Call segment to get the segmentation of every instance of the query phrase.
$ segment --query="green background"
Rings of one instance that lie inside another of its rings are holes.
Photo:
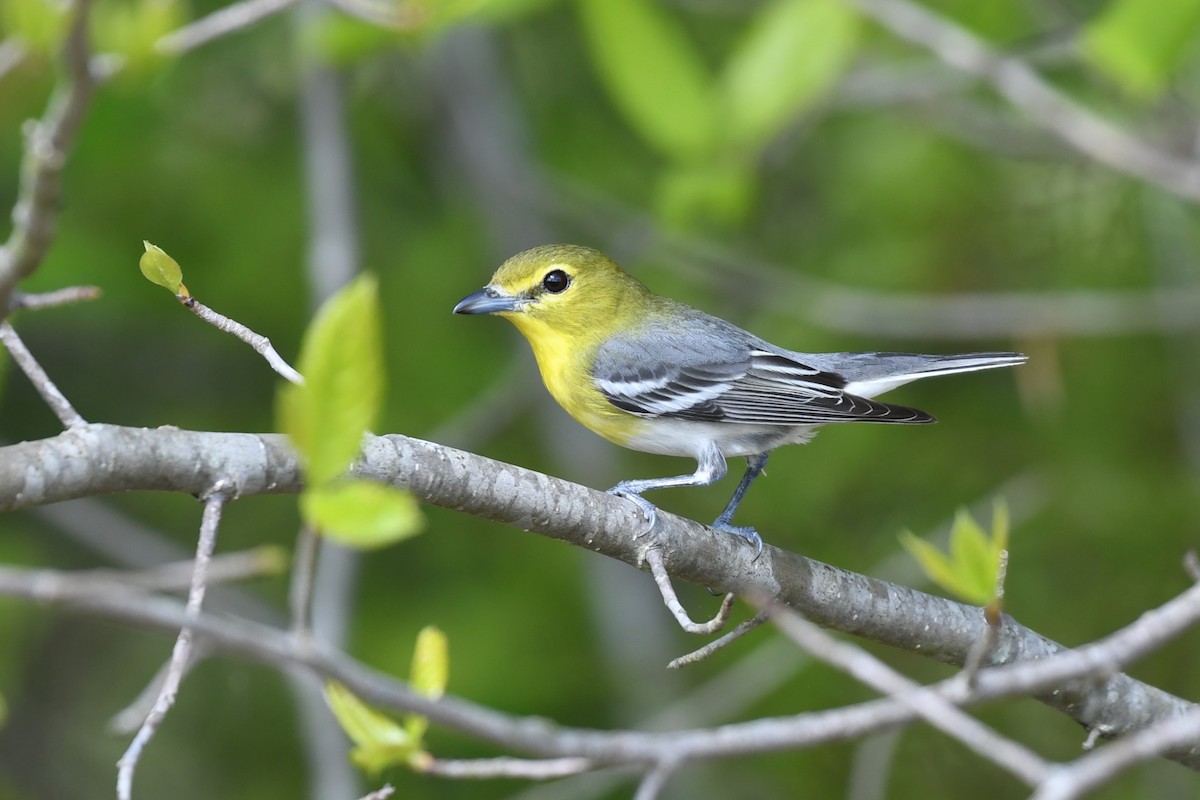
[[[128,23],[126,68],[100,90],[69,159],[60,227],[52,250],[26,291],[93,283],[105,292],[98,302],[19,315],[15,324],[43,365],[88,421],[232,431],[271,431],[277,378],[247,347],[199,322],[136,270],[144,238],[175,256],[195,297],[263,334],[292,360],[311,311],[300,73],[322,63],[341,77],[363,265],[379,275],[388,362],[388,403],[378,431],[426,437],[602,488],[623,478],[677,474],[687,462],[621,451],[577,427],[543,392],[526,345],[503,320],[453,317],[449,310],[512,252],[550,240],[605,249],[647,284],[798,350],[1026,351],[1023,368],[919,383],[887,398],[937,414],[937,427],[843,426],[779,453],[738,514],[772,544],[844,567],[925,585],[896,540],[900,529],[935,535],[963,504],[989,518],[991,496],[1005,494],[1014,513],[1006,607],[1021,622],[1068,646],[1106,635],[1189,585],[1180,563],[1200,524],[1200,339],[1195,325],[1161,334],[1148,324],[1094,336],[1031,323],[1003,336],[942,336],[925,324],[891,327],[865,301],[961,293],[1197,290],[1195,207],[1079,157],[989,92],[865,20],[811,21],[813,41],[788,42],[779,60],[753,54],[754,30],[779,30],[772,4],[591,2],[410,5],[432,15],[403,35],[330,15],[308,29],[286,14],[172,60],[145,57],[149,34]],[[849,678],[801,661],[773,630],[762,629],[703,664],[667,673],[664,662],[703,643],[678,631],[644,574],[573,547],[433,507],[422,536],[360,558],[349,627],[349,652],[378,668],[405,676],[417,630],[434,623],[450,636],[451,692],[497,708],[587,727],[644,727],[681,708],[668,725],[710,724],[838,706],[874,696]],[[169,654],[169,638],[0,598],[0,691],[10,710],[0,734],[0,798],[109,797],[125,739],[108,733],[108,720],[140,691]],[[1152,129],[1162,146],[1191,146],[1197,85],[1194,3],[1161,3],[1180,19],[1169,31],[1142,32],[1130,2],[1106,10],[1136,19],[1109,25],[1099,2],[994,2],[934,6],[1005,52],[1044,58],[1046,79],[1129,129]],[[296,712],[281,677],[264,668],[218,657],[197,668],[137,771],[137,797],[303,797],[307,780]],[[920,725],[889,742],[854,743],[690,767],[671,782],[668,797],[836,797],[884,770],[888,797],[1024,798],[1019,782]],[[98,550],[35,510],[0,518],[0,561],[63,569],[131,565]],[[0,207],[16,198],[22,121],[42,114],[56,68],[36,45],[21,67],[0,79]],[[1066,718],[1026,699],[982,709],[985,721],[1055,760],[1076,757],[1084,734]],[[226,512],[218,550],[295,542],[295,498],[241,499]],[[201,506],[188,496],[123,495],[102,502],[182,549],[192,550]],[[0,437],[9,442],[53,436],[60,426],[11,366],[0,394]],[[1200,691],[1198,640],[1192,633],[1133,667],[1132,674],[1187,698]],[[1156,763],[1123,777],[1096,797],[1194,797],[1197,779],[1176,764]],[[519,781],[455,782],[392,772],[399,797],[508,797],[529,788]],[[661,492],[652,498],[671,511],[708,521],[722,508],[736,477],[715,488]],[[494,755],[493,749],[434,728],[429,747],[443,757]],[[904,672],[927,682],[949,674],[948,667],[873,647]],[[573,783],[543,797],[630,797],[632,785],[620,779],[592,794]],[[285,576],[243,587],[283,613]],[[701,587],[680,587],[695,618],[717,608]],[[96,13],[139,20],[149,6],[108,1]],[[743,85],[713,102],[740,53]],[[128,527],[91,521],[101,539],[127,541]],[[178,14],[195,19],[219,6],[198,1]],[[869,756],[895,746],[886,768]]]

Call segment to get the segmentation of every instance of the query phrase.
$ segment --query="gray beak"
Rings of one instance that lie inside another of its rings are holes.
[[[514,311],[518,309],[519,298],[499,294],[497,290],[491,287],[486,287],[481,290],[467,296],[454,307],[453,313],[460,314],[487,314],[508,311]]]

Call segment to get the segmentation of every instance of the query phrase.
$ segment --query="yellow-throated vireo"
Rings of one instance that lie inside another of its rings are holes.
[[[770,451],[782,445],[808,442],[818,426],[837,422],[932,423],[935,417],[920,410],[868,399],[912,381],[927,377],[1018,365],[1026,356],[1013,352],[931,355],[880,352],[815,354],[785,350],[725,321],[652,292],[599,251],[576,245],[544,245],[513,256],[496,271],[487,286],[456,304],[455,314],[495,314],[509,319],[529,341],[545,384],[556,401],[581,424],[612,442],[638,451],[696,458],[696,472],[674,477],[622,481],[608,491],[636,502],[652,528],[656,509],[641,493],[657,488],[710,485],[726,475],[726,457],[745,456],[748,467],[731,500],[712,526],[743,538],[761,552],[762,540],[753,528],[732,525],[733,516],[748,488],[765,467]]]

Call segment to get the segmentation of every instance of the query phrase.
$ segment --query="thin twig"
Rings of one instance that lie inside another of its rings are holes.
[[[761,625],[768,619],[769,615],[765,612],[760,612],[753,617],[740,623],[731,631],[704,646],[673,660],[667,664],[667,669],[674,669],[702,661]]]
[[[181,629],[177,638],[166,677],[153,708],[124,754],[118,762],[117,800],[131,800],[133,775],[142,752],[173,705],[191,654],[193,631],[186,623]],[[232,495],[231,487],[223,483],[216,486],[205,498],[191,584],[185,609],[185,616],[191,621],[199,617],[207,585],[207,569],[212,556],[223,509]]]
[[[70,304],[97,299],[101,296],[102,290],[95,286],[76,286],[40,293],[27,293],[19,291],[14,291],[12,299],[12,309],[39,309]]]
[[[300,640],[310,640],[312,635],[312,595],[317,553],[320,542],[318,533],[310,524],[304,523],[298,533],[293,559],[291,581],[289,585],[289,606],[291,618],[292,633]]]
[[[303,377],[280,356],[267,337],[256,333],[244,325],[213,310],[191,297],[180,297],[180,302],[202,320],[246,343],[262,356],[275,371],[291,383],[299,385],[304,383]]]
[[[1000,54],[973,33],[923,6],[904,0],[846,0],[897,35],[927,49],[947,64],[986,81],[1005,99],[1080,153],[1117,171],[1151,183],[1179,196],[1193,201],[1200,200],[1200,163],[1158,149],[1112,124],[1059,91],[1022,60]]]
[[[171,659],[167,659],[160,667],[135,698],[110,718],[108,728],[111,733],[120,736],[133,736],[138,732],[157,704],[164,685],[173,667]],[[211,653],[212,648],[203,642],[195,642],[180,675],[180,682],[187,677],[195,666],[203,662]]]
[[[341,653],[297,648],[293,637],[285,631],[243,620],[206,614],[191,618],[177,601],[118,586],[100,591],[63,580],[50,582],[36,577],[28,570],[0,567],[0,590],[2,594],[132,622],[166,632],[190,625],[198,637],[222,649],[287,672],[299,670],[343,683],[365,701],[378,706],[428,716],[433,722],[506,747],[549,757],[580,756],[608,765],[649,763],[672,759],[675,763],[807,747],[889,729],[919,717],[911,706],[891,697],[842,708],[694,730],[659,733],[581,730],[504,714],[448,695],[433,701],[398,680],[369,669]],[[1144,618],[1101,642],[1036,661],[1021,662],[983,671],[977,690],[970,691],[960,676],[920,690],[918,698],[932,692],[958,704],[1043,692],[1090,673],[1096,668],[1086,649],[1141,637]],[[1200,591],[1189,590],[1153,612],[1172,616],[1188,606],[1194,616]],[[1167,755],[1187,764],[1196,761],[1172,750]]]
[[[710,634],[722,629],[728,620],[735,598],[733,593],[726,594],[716,615],[706,623],[697,623],[692,620],[678,599],[674,590],[661,553],[657,547],[651,547],[646,554],[646,559],[665,604],[680,625],[686,632],[700,634]]]
[[[678,764],[671,762],[661,762],[647,772],[640,783],[634,796],[633,800],[655,800],[659,795],[678,768]]]
[[[394,794],[394,788],[389,784],[385,784],[384,786],[363,796],[360,800],[386,800]]]
[[[1037,754],[1015,741],[1002,736],[968,715],[941,695],[902,675],[865,650],[836,638],[786,607],[775,605],[770,609],[773,622],[790,638],[818,660],[840,669],[865,684],[903,703],[932,725],[951,736],[985,759],[1004,768],[1031,786],[1037,786],[1049,776],[1051,769],[1049,764]]]
[[[296,4],[299,0],[247,0],[225,7],[165,35],[156,42],[155,47],[162,54],[177,55],[229,34],[246,28],[264,19]]]
[[[18,196],[12,212],[13,228],[8,240],[0,249],[0,318],[10,306],[10,297],[18,282],[32,274],[41,263],[51,244],[61,202],[61,180],[67,157],[96,86],[97,78],[91,68],[91,54],[88,39],[89,0],[73,0],[70,14],[71,19],[64,45],[65,77],[53,96],[43,117],[28,126]]]
[[[14,361],[26,375],[40,396],[67,429],[87,424],[47,374],[24,344],[9,322],[0,322],[0,341],[8,351]]]
[[[1083,756],[1068,765],[1057,768],[1032,796],[1029,800],[1073,800],[1112,781],[1115,777],[1133,767],[1157,757],[1173,749],[1185,747],[1195,750],[1200,744],[1200,707],[1179,716],[1162,721]]]
[[[528,759],[500,757],[483,759],[431,759],[420,767],[421,772],[446,778],[467,779],[517,778],[533,780],[549,780],[587,772],[596,768],[596,763],[589,759],[576,757],[545,759]]]
[[[195,570],[195,562],[190,560],[170,563],[141,570],[120,570],[100,569],[72,572],[72,580],[117,583],[149,591],[162,592],[174,592],[190,590]],[[212,585],[243,581],[280,574],[285,565],[280,547],[272,545],[264,545],[242,551],[213,556],[207,567],[207,584]]]

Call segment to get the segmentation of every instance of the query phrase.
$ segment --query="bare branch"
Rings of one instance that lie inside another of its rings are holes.
[[[66,74],[51,100],[42,119],[28,125],[19,193],[12,214],[14,226],[8,240],[0,249],[0,318],[10,306],[10,297],[18,282],[32,274],[43,260],[52,240],[61,200],[61,179],[67,156],[94,91],[97,79],[91,68],[88,35],[90,0],[74,0],[71,9],[71,19],[64,46]]]
[[[40,293],[29,294],[19,291],[14,292],[12,300],[13,310],[24,309],[38,309],[58,306],[93,300],[99,298],[102,293],[100,287],[90,286],[76,286]]]
[[[1186,199],[1200,201],[1200,163],[1158,149],[1119,128],[1060,92],[1021,59],[1001,55],[968,30],[924,7],[908,0],[846,0],[900,37],[926,48],[948,65],[986,81],[1004,98],[1081,154],[1115,170],[1153,184]]]
[[[189,591],[195,570],[195,561],[181,561],[141,570],[132,571],[100,569],[72,573],[74,580],[87,581],[92,580],[112,584],[120,584],[149,591],[166,592]],[[213,556],[207,568],[207,583],[211,585],[249,580],[279,574],[286,566],[281,548],[271,545],[264,545],[243,551]]]
[[[1097,750],[1076,760],[1068,766],[1058,768],[1052,776],[1039,787],[1029,800],[1073,800],[1107,783],[1121,773],[1144,762],[1160,756],[1174,748],[1187,747],[1195,750],[1200,739],[1200,708],[1195,708],[1180,716],[1165,720]]]
[[[302,640],[309,640],[312,635],[312,610],[311,605],[319,539],[317,532],[311,525],[304,523],[298,533],[293,559],[292,574],[289,586],[289,605],[293,635]]]
[[[379,789],[369,793],[361,798],[359,800],[386,800],[394,794],[394,788],[390,784],[386,784]]]
[[[581,757],[606,765],[648,766],[800,748],[849,739],[891,728],[918,718],[913,708],[891,697],[837,709],[756,720],[706,729],[659,733],[624,731],[605,732],[563,727],[540,719],[533,721],[500,713],[448,695],[433,701],[402,682],[369,669],[342,654],[300,647],[287,632],[233,618],[191,617],[179,602],[120,587],[97,589],[65,580],[45,580],[45,572],[0,567],[0,593],[137,623],[169,633],[190,626],[198,640],[284,671],[303,671],[339,681],[365,701],[386,708],[420,714],[438,724],[505,747],[545,757]],[[1043,693],[1096,669],[1089,650],[1140,636],[1141,620],[1100,643],[1040,660],[984,670],[974,691],[959,676],[919,691],[935,692],[956,704],[998,699],[1018,694]],[[1200,591],[1193,589],[1151,613],[1177,615],[1181,607],[1191,607],[1194,616]],[[1173,751],[1171,758],[1198,766],[1193,755]]]
[[[638,787],[633,800],[655,800],[663,790],[670,779],[678,768],[677,764],[669,762],[658,763],[654,768],[647,772]]]
[[[861,682],[892,697],[910,708],[930,724],[961,742],[979,756],[1004,768],[1031,786],[1037,786],[1050,775],[1050,766],[1037,754],[1012,740],[1001,736],[965,713],[934,691],[927,691],[918,683],[902,675],[865,650],[837,639],[789,609],[777,605],[770,608],[772,620],[785,634],[818,660],[842,670]]]
[[[244,325],[211,309],[190,296],[180,297],[181,303],[201,319],[222,331],[234,336],[248,345],[263,357],[276,372],[293,384],[303,384],[304,378],[280,356],[267,337],[253,331]]]
[[[976,608],[846,571],[768,546],[759,559],[729,536],[662,511],[656,531],[674,577],[725,591],[771,597],[792,607],[819,624],[960,666],[986,625]],[[50,439],[0,448],[0,510],[19,508],[90,494],[146,489],[203,493],[214,478],[232,476],[240,495],[299,490],[300,472],[296,457],[282,436],[196,432],[167,429],[148,430],[87,424]],[[645,527],[638,511],[622,499],[545,475],[428,442],[395,435],[367,439],[356,474],[407,489],[426,502],[471,513],[573,543],[635,566],[645,546],[634,534]],[[960,697],[1033,692],[1053,686],[1038,699],[1109,737],[1119,737],[1190,708],[1190,704],[1115,671],[1146,651],[1167,641],[1200,617],[1200,589],[1193,589],[1106,641],[1065,654],[1062,647],[1004,617],[1003,631],[990,660],[992,665],[1036,660],[1032,674],[1014,668],[982,670],[976,693]],[[843,722],[846,731],[864,731],[864,720]],[[1180,760],[1200,765],[1200,756],[1186,755]],[[541,755],[589,755],[557,752]]]
[[[754,617],[744,621],[737,626],[733,630],[703,647],[675,659],[667,664],[667,669],[674,669],[704,660],[714,653],[730,644],[761,625],[767,620],[768,616],[765,612],[761,612]]]
[[[299,0],[244,0],[221,9],[172,32],[159,39],[155,46],[159,52],[170,55],[177,55],[229,34],[246,28],[268,17],[295,5]]]
[[[726,594],[716,615],[706,623],[697,623],[692,620],[678,599],[665,566],[661,552],[652,545],[646,553],[646,560],[666,606],[672,613],[678,623],[686,632],[700,634],[710,634],[722,629],[728,620],[735,597],[732,593]]]
[[[0,340],[16,363],[29,379],[37,392],[66,428],[71,428],[86,424],[84,420],[50,378],[25,345],[9,322],[0,322]]]
[[[119,800],[131,800],[133,775],[141,754],[174,703],[178,690],[191,659],[193,632],[186,623],[179,632],[166,675],[153,708],[124,754],[118,762],[117,794]],[[216,538],[224,506],[233,495],[228,482],[218,482],[206,495],[192,577],[185,612],[186,617],[190,620],[197,618],[200,614],[207,585],[207,569],[215,548]]]
[[[588,759],[573,757],[550,759],[527,759],[501,757],[485,759],[432,759],[420,767],[421,772],[446,778],[467,779],[518,778],[532,780],[548,780],[582,773],[595,769],[597,765]]]

